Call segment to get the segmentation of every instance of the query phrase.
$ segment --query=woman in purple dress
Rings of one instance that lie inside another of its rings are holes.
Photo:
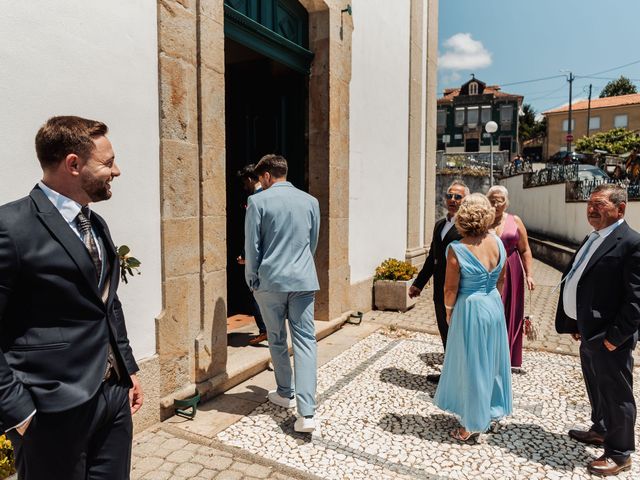
[[[527,231],[522,221],[518,216],[506,213],[508,205],[508,190],[503,186],[495,186],[489,189],[487,196],[496,211],[493,229],[503,242],[507,254],[506,269],[502,298],[504,306],[511,359],[511,365],[513,373],[525,373],[522,369],[522,351],[524,323],[525,285],[528,290],[532,290],[536,287],[532,275],[533,259],[528,240]]]

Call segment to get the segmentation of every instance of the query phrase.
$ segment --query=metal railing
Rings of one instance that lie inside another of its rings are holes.
[[[576,163],[571,165],[554,165],[537,171],[523,174],[523,188],[529,188],[550,185],[572,181],[576,182],[578,179],[578,167]]]
[[[571,201],[575,202],[588,201],[595,188],[602,184],[615,183],[622,186],[627,189],[628,200],[640,200],[640,184],[636,183],[630,184],[628,180],[615,180],[610,178],[608,179],[599,179],[587,180],[568,182],[567,184],[565,197],[566,201]]]
[[[532,172],[532,167],[531,163],[527,162],[522,162],[516,165],[514,162],[510,163],[504,164],[502,171],[502,178],[510,177]]]
[[[467,168],[474,169],[490,169],[490,153],[482,152],[446,153],[443,151],[436,151],[436,166],[437,170],[454,169],[463,169]],[[509,164],[509,151],[499,151],[493,153],[493,158],[494,172],[502,171],[505,164]]]

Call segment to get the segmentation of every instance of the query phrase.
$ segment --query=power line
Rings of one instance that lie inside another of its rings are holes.
[[[548,80],[557,78],[566,77],[566,75],[561,74],[563,75],[558,75],[529,80],[506,83],[505,83],[500,86],[509,86],[522,84],[531,83]]]
[[[622,68],[640,63],[640,60],[637,60],[623,65],[598,72],[590,74],[588,74],[585,78],[610,72],[611,71],[617,70]]]

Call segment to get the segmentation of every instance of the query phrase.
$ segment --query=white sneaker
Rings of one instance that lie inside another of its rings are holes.
[[[269,401],[278,406],[285,408],[294,408],[296,405],[295,397],[290,399],[282,396],[277,393],[277,391],[272,391],[268,393],[267,397]]]
[[[316,422],[314,417],[308,418],[302,417],[298,417],[294,425],[294,429],[296,432],[309,433],[313,432],[316,428]]]

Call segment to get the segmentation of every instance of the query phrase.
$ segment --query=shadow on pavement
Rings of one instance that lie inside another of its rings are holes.
[[[428,382],[426,376],[412,373],[406,371],[395,367],[389,367],[381,370],[380,373],[380,379],[382,382],[389,383],[407,389],[426,393],[431,397],[435,392],[437,385],[432,383]]]
[[[565,434],[560,434],[546,431],[540,425],[515,423],[506,425],[499,429],[497,433],[489,433],[481,435],[480,443],[496,448],[541,465],[547,465],[559,470],[572,471],[576,465],[586,465],[593,458],[582,443],[573,441]],[[378,423],[379,427],[390,433],[413,436],[422,440],[434,441],[439,443],[463,445],[452,438],[449,433],[460,425],[453,415],[437,414],[428,416],[414,415],[407,415],[388,413]]]

